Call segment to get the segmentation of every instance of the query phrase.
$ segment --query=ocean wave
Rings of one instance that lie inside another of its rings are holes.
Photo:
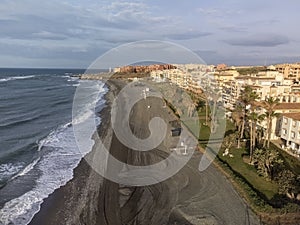
[[[66,81],[71,82],[73,82],[79,80],[79,78],[77,77],[68,77],[70,78]]]
[[[39,158],[34,161],[23,169],[18,171],[18,175],[14,179],[22,179],[22,176],[33,170],[38,170],[40,175],[35,182],[33,189],[20,196],[5,203],[2,209],[0,209],[0,224],[7,225],[9,224],[22,225],[28,224],[36,213],[40,210],[40,206],[45,198],[46,198],[57,189],[65,184],[73,178],[73,171],[79,163],[84,155],[91,151],[94,144],[92,137],[95,131],[86,132],[85,128],[83,125],[81,132],[84,139],[84,152],[81,152],[77,145],[73,130],[73,124],[69,122],[60,126],[56,129],[49,133],[49,135],[39,141],[38,142],[38,152]],[[80,112],[80,113],[73,123],[79,122],[84,124],[85,120],[96,119],[96,123],[100,125],[101,119],[97,117],[95,118],[94,112],[89,108]],[[106,102],[101,98],[107,89],[102,88],[99,103],[103,104]]]
[[[79,151],[76,144],[72,128],[69,123],[68,123],[51,132],[48,136],[39,142],[39,149],[41,157],[33,162],[16,175],[14,178],[19,177],[29,172],[34,168],[41,171],[41,176],[36,180],[36,184],[33,189],[19,197],[11,200],[5,204],[3,208],[0,211],[0,224],[12,224],[21,225],[28,224],[32,218],[39,210],[42,202],[46,198],[58,188],[66,184],[69,180],[73,178],[73,170],[78,164],[83,156]]]
[[[88,109],[88,110],[85,111],[78,115],[77,117],[73,119],[72,124],[77,125],[77,124],[81,124],[82,123],[88,119],[95,114],[94,113],[93,111]]]
[[[1,164],[0,167],[0,183],[4,182],[4,181],[9,179],[13,176],[21,171],[24,166],[24,163],[7,163],[5,164]]]
[[[4,78],[0,79],[0,82],[5,82],[13,80],[26,79],[33,78],[36,76],[34,75],[29,75],[27,76],[17,76]]]
[[[23,169],[21,171],[11,178],[11,180],[16,179],[14,178],[20,177],[25,175],[33,169],[36,164],[37,164],[40,159],[40,158],[37,159],[33,161],[33,162],[29,164]]]
[[[39,115],[29,118],[25,119],[21,119],[17,121],[12,121],[0,124],[0,127],[10,127],[20,125],[18,124],[28,123],[37,119],[41,117],[41,115]]]

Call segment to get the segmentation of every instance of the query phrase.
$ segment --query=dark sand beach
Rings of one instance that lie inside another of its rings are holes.
[[[31,225],[55,225],[60,224],[77,225],[81,224],[90,225],[96,224],[111,225],[131,224],[136,225],[160,225],[220,224],[236,225],[249,224],[259,224],[257,217],[249,210],[244,201],[237,193],[225,177],[212,165],[206,170],[201,173],[198,169],[199,162],[202,156],[200,152],[195,152],[188,163],[174,176],[160,183],[148,186],[130,187],[118,184],[103,178],[94,171],[83,159],[74,171],[74,178],[47,198],[42,205],[39,213],[31,220]],[[113,98],[124,84],[120,81],[107,81],[109,90],[105,97],[107,105],[101,112],[102,122],[98,129],[99,136],[103,139],[104,144],[110,149],[110,154],[122,161],[134,165],[143,165],[155,163],[167,157],[169,149],[168,140],[164,141],[155,149],[148,152],[141,152],[130,150],[117,139],[111,128],[110,119],[110,109]],[[167,122],[176,119],[172,112],[167,108],[163,108],[163,102],[156,98],[150,98],[145,102],[141,101],[133,108],[130,120],[130,124],[133,132],[138,138],[144,138],[149,135],[148,124],[150,119],[158,115]],[[90,159],[96,158],[96,148],[87,155]],[[151,105],[151,110],[146,110],[146,105]]]

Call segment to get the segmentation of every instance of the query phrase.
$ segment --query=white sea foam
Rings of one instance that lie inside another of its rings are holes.
[[[85,151],[79,150],[74,137],[73,128],[71,123],[67,123],[49,134],[47,137],[39,141],[39,149],[41,157],[26,167],[19,175],[25,174],[33,169],[37,169],[41,172],[41,176],[36,180],[36,184],[34,188],[28,192],[17,198],[13,199],[6,203],[2,209],[0,209],[0,224],[7,225],[9,224],[22,225],[28,224],[36,213],[40,210],[40,206],[44,199],[48,197],[56,189],[64,185],[73,178],[73,170],[79,163],[83,156],[91,150],[94,142],[91,138],[95,131],[84,131],[85,127],[83,125],[82,136],[85,141]],[[81,111],[77,120],[72,121],[81,123],[95,119],[94,112],[93,114],[90,108]],[[96,123],[100,124],[100,119],[96,118]],[[102,92],[107,91],[102,88]],[[103,99],[101,102],[104,103]]]
[[[0,79],[0,82],[5,82],[13,80],[26,79],[33,78],[36,76],[34,75],[29,75],[27,76],[17,76],[4,78]]]
[[[0,181],[3,180],[7,179],[13,176],[19,172],[21,171],[24,166],[24,163],[8,163],[6,164],[1,164],[0,167]]]
[[[31,171],[38,162],[40,159],[39,157],[38,159],[36,159],[31,163],[28,165],[22,170],[13,177],[11,178],[14,179],[18,177],[26,175],[27,173]]]
[[[32,164],[23,170],[19,175],[24,174],[30,170],[35,166],[43,173],[36,182],[36,186],[30,191],[21,196],[6,203],[0,211],[0,224],[14,224],[19,225],[28,224],[36,212],[38,212],[41,204],[45,198],[49,196],[56,189],[66,184],[69,180],[73,178],[73,169],[77,166],[81,159],[82,155],[77,148],[74,136],[72,131],[72,127],[68,126],[62,126],[52,133],[40,144],[44,145],[39,150],[45,153],[39,161],[35,161],[35,165]],[[89,146],[90,150],[91,146]]]
[[[65,86],[70,86],[77,87],[81,84],[68,84]]]

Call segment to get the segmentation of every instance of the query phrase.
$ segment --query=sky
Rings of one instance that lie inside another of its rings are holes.
[[[300,21],[300,1],[296,0],[281,1],[277,0],[183,0],[142,0],[134,1],[84,0],[51,0],[47,1],[35,0],[0,0],[0,67],[23,67],[70,68],[86,68],[96,59],[108,51],[121,45],[137,41],[149,40],[166,41],[180,45],[196,53],[208,64],[215,64],[224,63],[230,65],[269,65],[279,63],[300,61],[300,31],[298,22]]]

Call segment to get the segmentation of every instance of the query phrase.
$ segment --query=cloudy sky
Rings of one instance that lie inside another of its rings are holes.
[[[95,59],[111,49],[130,42],[145,40],[159,40],[173,42],[181,45],[195,52],[205,61],[209,64],[225,63],[231,65],[258,65],[300,61],[300,31],[299,27],[300,15],[300,1],[296,0],[281,1],[277,0],[188,0],[151,0],[129,1],[91,0],[51,0],[47,1],[37,0],[0,0],[0,67],[45,67],[68,68],[87,68]]]

